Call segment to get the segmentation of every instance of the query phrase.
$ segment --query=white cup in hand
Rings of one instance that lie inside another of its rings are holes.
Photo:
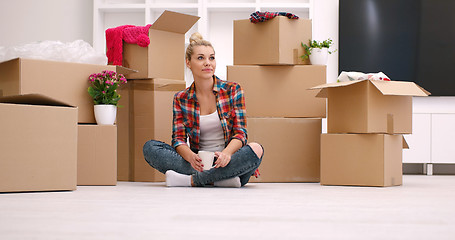
[[[206,151],[199,151],[198,154],[201,159],[202,159],[203,169],[204,170],[210,170],[212,167],[214,159],[214,152]]]

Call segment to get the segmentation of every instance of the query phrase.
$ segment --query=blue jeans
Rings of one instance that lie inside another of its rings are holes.
[[[241,186],[244,186],[261,163],[262,159],[257,156],[250,146],[246,145],[240,149],[231,156],[231,160],[228,165],[222,168],[214,168],[201,172],[196,171],[191,165],[191,164],[181,157],[179,153],[170,145],[160,141],[150,140],[144,144],[143,151],[144,156],[149,165],[161,172],[164,173],[168,170],[173,170],[181,174],[192,175],[194,186],[204,186],[218,181],[235,177],[240,177]]]

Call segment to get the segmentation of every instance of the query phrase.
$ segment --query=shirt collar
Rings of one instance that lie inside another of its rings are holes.
[[[215,94],[219,94],[218,93],[222,87],[222,83],[220,79],[216,76],[215,75],[213,76],[214,82],[213,90]],[[196,99],[195,85],[194,81],[189,88],[188,91],[188,96],[190,99],[192,98]]]

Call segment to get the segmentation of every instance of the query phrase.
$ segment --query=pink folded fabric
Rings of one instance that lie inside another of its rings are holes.
[[[149,25],[143,26],[125,25],[114,28],[110,28],[105,31],[106,37],[106,44],[107,50],[106,54],[108,59],[108,64],[115,65],[122,65],[123,59],[123,41],[133,44],[137,44],[142,47],[146,47],[150,44],[150,40],[148,36],[149,29],[152,24],[147,24]]]

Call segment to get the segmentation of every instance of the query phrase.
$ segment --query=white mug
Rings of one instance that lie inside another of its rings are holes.
[[[214,152],[206,151],[199,151],[198,154],[201,159],[202,159],[203,169],[204,170],[210,170],[212,167],[214,159]]]

